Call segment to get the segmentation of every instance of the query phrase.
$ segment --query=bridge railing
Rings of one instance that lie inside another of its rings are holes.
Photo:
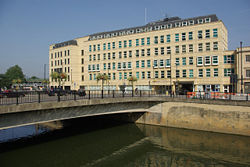
[[[221,92],[200,92],[202,91],[194,92],[170,92],[159,90],[161,91],[145,90],[133,90],[135,91],[129,90],[124,91],[118,90],[86,90],[81,92],[76,91],[72,91],[66,92],[64,91],[53,93],[45,91],[29,92],[17,92],[9,94],[0,94],[0,105],[20,104],[25,103],[38,103],[52,101],[58,102],[62,101],[77,100],[86,99],[109,98],[144,97],[160,97],[173,98],[194,99],[202,99],[206,100],[209,99],[214,100],[218,99],[225,100],[243,100],[250,101],[250,94],[225,93]]]

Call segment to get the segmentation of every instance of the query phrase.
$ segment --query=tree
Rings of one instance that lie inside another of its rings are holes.
[[[137,78],[133,76],[132,76],[127,79],[132,85],[132,92],[134,89],[134,82],[138,81],[137,80]]]
[[[21,80],[21,83],[25,82],[25,78],[21,68],[17,65],[16,65],[12,67],[11,67],[6,71],[5,75],[11,83],[13,80],[19,80],[17,79]]]
[[[5,87],[9,88],[10,86],[9,80],[7,78],[5,74],[0,74],[0,88],[4,88]]]
[[[52,81],[53,79],[57,82],[58,80],[59,84],[60,89],[61,87],[61,82],[64,80],[65,81],[67,77],[67,75],[68,74],[64,73],[53,72],[51,75]]]
[[[107,75],[105,74],[103,74],[99,73],[96,78],[98,83],[101,79],[102,83],[102,89],[103,91],[103,87],[104,81],[107,81],[109,79]]]

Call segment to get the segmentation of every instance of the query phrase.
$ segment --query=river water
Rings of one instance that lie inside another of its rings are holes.
[[[60,122],[53,122],[8,129],[4,130],[0,130],[0,166],[3,167],[63,167],[87,167],[91,166],[104,167],[201,167],[250,167],[250,137],[189,130],[163,127],[128,123],[123,123],[96,117],[98,118],[77,119]]]

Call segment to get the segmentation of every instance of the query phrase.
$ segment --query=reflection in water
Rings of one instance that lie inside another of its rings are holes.
[[[90,166],[107,166],[111,167],[124,166],[149,166],[155,167],[159,166],[168,167],[180,167],[184,166],[191,167],[229,167],[233,166],[237,167],[250,166],[250,142],[249,137],[237,136],[214,133],[196,131],[145,125],[137,124],[123,124],[101,118],[84,118],[61,122],[47,123],[42,125],[30,126],[26,126],[18,130],[19,135],[31,135],[38,134],[39,137],[18,140],[14,142],[4,143],[0,144],[0,167],[11,166],[63,166],[81,167]],[[0,130],[0,139],[5,142],[9,137],[4,138],[8,129],[4,133]]]

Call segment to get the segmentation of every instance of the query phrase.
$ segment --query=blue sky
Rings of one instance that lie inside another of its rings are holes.
[[[5,73],[8,68],[17,64],[22,68],[25,75],[30,77],[34,75],[39,77],[43,77],[44,64],[48,64],[48,49],[50,44],[64,41],[94,33],[119,29],[129,27],[144,25],[144,11],[147,7],[147,22],[162,19],[166,14],[169,16],[178,16],[182,18],[186,18],[212,14],[216,14],[224,23],[228,29],[229,49],[234,49],[239,46],[241,40],[244,46],[250,46],[250,0],[156,0],[0,0],[0,73]]]

